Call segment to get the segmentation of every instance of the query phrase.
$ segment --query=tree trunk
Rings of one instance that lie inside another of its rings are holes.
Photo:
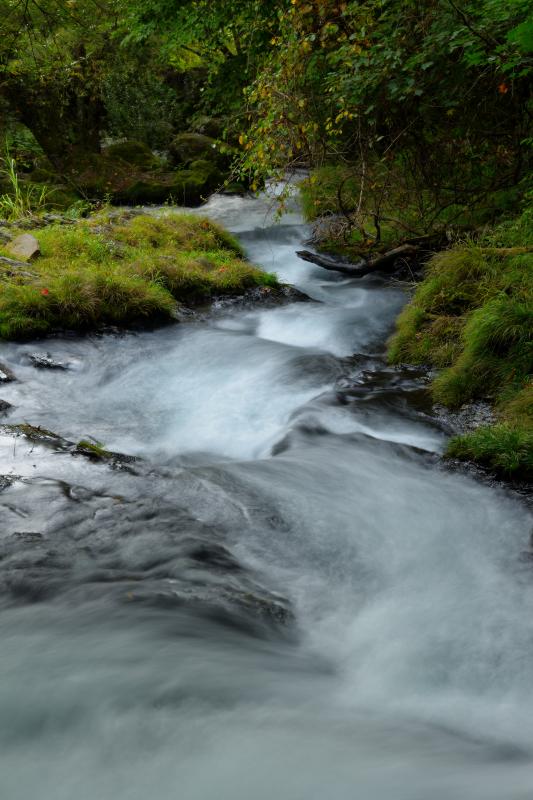
[[[88,154],[98,154],[100,150],[100,137],[105,115],[103,103],[97,98],[90,97],[80,78],[60,92],[51,88],[48,94],[41,87],[13,81],[3,85],[1,91],[16,119],[30,130],[55,169],[62,174],[68,172],[79,159]]]

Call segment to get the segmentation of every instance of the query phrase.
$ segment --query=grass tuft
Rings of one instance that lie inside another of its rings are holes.
[[[239,244],[219,226],[209,220],[188,214],[174,214],[160,218],[144,215],[127,219],[127,215],[115,217],[107,210],[94,218],[69,226],[54,225],[41,229],[37,232],[42,256],[32,264],[32,273],[0,277],[0,337],[8,339],[40,336],[58,328],[77,330],[93,329],[103,324],[127,325],[144,319],[159,320],[172,318],[177,301],[192,303],[203,302],[215,295],[234,293],[238,294],[253,286],[276,286],[277,278],[258,269],[245,260]]]
[[[518,478],[526,481],[533,480],[533,429],[505,423],[501,423],[491,426],[485,426],[462,436],[453,437],[450,441],[447,450],[447,456],[478,463],[501,475]]]

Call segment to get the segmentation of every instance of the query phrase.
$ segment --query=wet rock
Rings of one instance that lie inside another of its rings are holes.
[[[231,571],[239,571],[243,568],[228,549],[222,545],[211,543],[201,543],[193,546],[189,554],[190,558],[199,563],[214,569],[221,569]]]
[[[5,248],[8,253],[25,262],[34,259],[40,255],[40,246],[38,241],[32,234],[26,233],[18,236],[10,242]]]
[[[48,353],[34,353],[28,354],[27,358],[34,367],[39,369],[60,370],[66,371],[69,367],[68,364],[54,360]]]
[[[8,488],[17,480],[17,476],[7,475],[0,475],[0,492]]]
[[[7,415],[9,411],[13,408],[12,404],[4,400],[0,399],[0,417],[3,416]]]
[[[494,424],[497,419],[492,407],[487,403],[479,401],[465,404],[457,411],[451,411],[444,406],[436,403],[433,408],[435,414],[440,423],[451,433],[464,433],[472,431],[482,426]]]
[[[173,499],[142,496],[142,484],[127,497],[79,488],[74,502],[63,481],[25,480],[25,492],[43,507],[38,519],[45,526],[45,537],[28,520],[26,530],[20,531],[18,517],[13,514],[5,532],[10,535],[0,538],[0,601],[31,603],[62,595],[68,604],[101,603],[108,609],[110,602],[138,614],[138,605],[165,617],[172,623],[189,618],[195,627],[200,618],[255,636],[292,635],[293,614],[289,602],[282,596],[262,585],[260,577],[237,558],[226,545],[217,540],[225,532],[193,517]],[[140,476],[111,476],[121,487]]]
[[[136,457],[112,451],[106,450],[101,444],[88,441],[89,440],[82,440],[76,444],[73,453],[76,455],[82,455],[93,461],[97,461],[109,463],[116,465],[132,464],[140,460]]]
[[[212,301],[210,313],[215,315],[219,313],[225,313],[229,310],[235,308],[241,308],[252,309],[257,306],[268,307],[275,307],[285,305],[294,302],[315,302],[302,292],[289,285],[282,285],[276,286],[269,286],[255,287],[237,296],[227,296],[215,297]]]
[[[196,321],[200,319],[200,315],[195,311],[187,307],[177,304],[172,312],[172,319],[178,322],[191,322]]]
[[[82,456],[94,462],[102,462],[114,469],[135,473],[132,465],[142,460],[137,457],[107,450],[101,444],[85,440],[75,443],[48,429],[38,426],[34,426],[27,423],[21,424],[6,424],[0,425],[0,434],[24,438],[35,444],[46,446],[60,452],[69,453],[74,456]]]
[[[232,181],[225,184],[221,190],[221,194],[225,195],[234,196],[243,196],[247,193],[248,189],[244,184],[236,181]]]
[[[27,423],[20,424],[0,425],[0,433],[18,437],[23,437],[34,443],[48,445],[55,449],[64,451],[68,450],[72,447],[72,443],[55,433],[45,428],[38,426],[34,426]]]
[[[0,361],[0,383],[6,383],[11,382],[16,380],[14,373],[4,364]]]

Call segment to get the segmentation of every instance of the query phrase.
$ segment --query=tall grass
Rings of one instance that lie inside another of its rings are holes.
[[[0,174],[7,178],[10,188],[9,192],[0,195],[0,217],[12,221],[30,216],[44,209],[47,203],[49,192],[47,186],[27,185],[22,183],[19,178],[15,159],[11,156],[9,148],[6,144],[5,155],[3,159],[3,166],[0,170]]]

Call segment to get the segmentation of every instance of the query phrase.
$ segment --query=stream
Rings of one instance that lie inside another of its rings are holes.
[[[447,437],[427,406],[422,372],[385,366],[385,341],[407,296],[401,286],[372,277],[352,281],[299,260],[295,253],[309,234],[296,206],[277,224],[267,198],[214,196],[202,210],[237,234],[251,259],[312,298],[282,305],[228,306],[199,321],[136,333],[54,338],[42,343],[2,344],[0,358],[19,379],[0,386],[0,397],[15,406],[4,422],[38,424],[73,441],[93,437],[112,450],[140,457],[119,469],[3,433],[0,438],[0,596],[0,798],[9,800],[515,800],[533,797],[533,564],[525,557],[532,517],[513,495],[444,468],[439,458]],[[35,369],[27,355],[43,350],[70,367],[63,371]]]

